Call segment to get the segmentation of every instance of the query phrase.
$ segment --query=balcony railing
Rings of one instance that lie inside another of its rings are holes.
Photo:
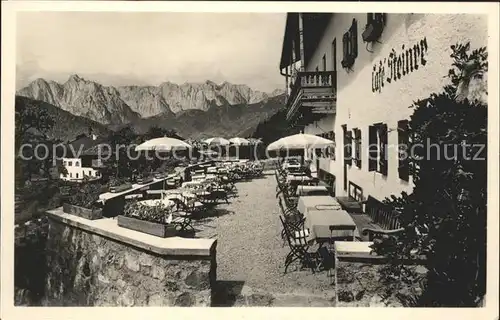
[[[287,119],[290,119],[300,107],[305,107],[312,108],[312,113],[321,113],[328,114],[335,113],[336,101],[336,91],[337,86],[336,79],[336,71],[324,71],[322,72],[298,72],[292,75],[292,81],[291,90],[287,100],[287,109],[288,107]]]

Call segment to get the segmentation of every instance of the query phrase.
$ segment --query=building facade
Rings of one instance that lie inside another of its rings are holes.
[[[470,42],[471,48],[486,46],[488,39],[487,16],[459,14],[404,14],[358,13],[308,14],[288,13],[280,69],[288,87],[287,120],[302,128],[304,133],[320,135],[335,141],[335,148],[315,155],[320,177],[332,185],[337,196],[350,196],[356,199],[371,196],[380,201],[392,194],[397,195],[403,191],[412,192],[413,182],[399,156],[398,145],[407,138],[404,129],[413,111],[410,107],[414,101],[427,98],[432,93],[439,93],[450,80],[446,78],[452,62],[450,45]],[[387,148],[367,148],[374,145],[385,145]]]
[[[60,178],[63,180],[77,182],[81,182],[85,180],[94,180],[101,179],[102,176],[100,171],[102,168],[102,162],[99,158],[99,145],[105,142],[93,134],[89,134],[89,136],[82,136],[71,142],[67,146],[65,152],[66,157],[62,157],[62,163],[67,171],[67,175],[60,174]]]

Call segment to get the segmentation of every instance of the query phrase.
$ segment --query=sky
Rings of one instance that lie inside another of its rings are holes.
[[[20,12],[17,17],[16,52],[16,88],[20,88],[39,78],[65,82],[71,74],[77,74],[86,79],[95,81],[105,85],[156,85],[168,81],[176,83],[213,81],[219,83],[226,81],[237,84],[246,84],[254,89],[269,92],[278,88],[284,88],[284,79],[279,73],[279,64],[286,17],[286,13],[197,13],[145,12]]]

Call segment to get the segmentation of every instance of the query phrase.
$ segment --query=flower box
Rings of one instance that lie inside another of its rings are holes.
[[[140,177],[142,178],[137,178],[137,184],[146,184],[154,181],[154,178],[152,177]]]
[[[128,183],[123,184],[118,186],[110,186],[109,188],[110,192],[115,193],[123,192],[124,191],[128,190],[132,188],[132,184]]]
[[[91,220],[94,220],[102,218],[102,209],[98,208],[90,209],[74,205],[68,204],[70,203],[63,203],[63,212]]]
[[[164,224],[152,222],[147,221],[125,216],[120,214],[117,219],[118,221],[118,226],[129,229],[152,235],[163,238],[172,237],[176,236],[178,232],[177,232],[175,224]]]

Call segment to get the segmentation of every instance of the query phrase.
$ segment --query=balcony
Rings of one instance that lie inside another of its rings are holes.
[[[309,114],[317,114],[319,119],[322,115],[329,114],[334,114],[336,111],[336,98],[337,96],[336,71],[325,71],[321,72],[297,72],[291,86],[291,90],[287,100],[287,120],[293,119],[299,112]]]

